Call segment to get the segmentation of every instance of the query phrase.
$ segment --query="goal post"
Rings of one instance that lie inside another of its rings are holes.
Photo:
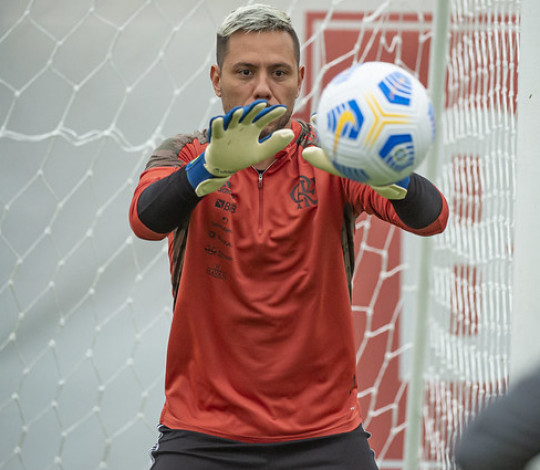
[[[519,55],[520,3],[515,1],[482,2],[454,0],[442,3],[447,10],[449,25],[446,44],[439,53],[446,57],[443,109],[438,123],[441,140],[437,148],[437,182],[449,201],[450,217],[446,232],[426,243],[429,261],[423,274],[429,276],[429,292],[424,300],[427,312],[423,317],[425,324],[417,325],[420,340],[416,350],[425,350],[420,369],[423,391],[408,396],[417,405],[421,402],[422,438],[418,439],[418,414],[409,417],[413,426],[407,446],[407,469],[426,468],[454,468],[452,449],[467,422],[492,401],[507,391],[510,356],[510,330],[513,318],[512,305],[513,230],[514,226],[516,143],[517,74]],[[424,311],[419,304],[419,316]]]
[[[416,311],[412,317],[414,322],[414,330],[411,367],[408,389],[407,402],[407,424],[404,443],[404,470],[413,470],[418,469],[421,455],[423,424],[423,409],[425,360],[427,352],[428,322],[431,289],[432,259],[432,240],[428,238],[419,241],[418,283]],[[446,78],[446,65],[450,16],[448,0],[438,0],[435,5],[429,67],[428,86],[433,105],[435,122],[440,123],[443,119]],[[443,139],[443,133],[439,123],[432,151],[429,155],[423,168],[428,179],[435,182],[438,178],[439,174],[438,166],[442,151]]]

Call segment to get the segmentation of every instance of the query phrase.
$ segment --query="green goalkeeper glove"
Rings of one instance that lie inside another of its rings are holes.
[[[303,158],[316,167],[327,172],[342,177],[346,177],[333,166],[324,150],[315,146],[311,146],[304,149],[302,153]],[[408,177],[390,185],[382,186],[370,186],[379,194],[388,199],[396,200],[405,199],[407,192],[407,188],[409,184],[410,178]]]
[[[294,137],[294,132],[290,129],[280,129],[260,140],[260,134],[264,127],[284,114],[287,109],[285,105],[276,105],[267,107],[267,102],[263,100],[257,100],[247,106],[234,108],[225,115],[212,118],[209,125],[208,138],[209,143],[205,151],[198,157],[187,165],[186,170],[188,180],[198,196],[201,197],[214,191],[223,185],[232,174],[243,169],[257,164],[274,155],[286,147]]]
[[[305,160],[315,167],[337,176],[345,178],[345,176],[334,167],[325,151],[319,147],[315,146],[309,146],[303,150],[302,155]],[[411,178],[407,177],[399,181],[390,185],[382,186],[371,186],[376,192],[387,199],[396,200],[404,199],[407,193],[407,189],[410,179]],[[311,118],[312,123],[316,124],[316,115],[314,114]]]

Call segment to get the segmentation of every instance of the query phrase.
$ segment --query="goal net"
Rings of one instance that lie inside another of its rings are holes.
[[[135,185],[151,150],[169,135],[204,128],[212,116],[222,111],[210,87],[209,68],[214,61],[215,30],[225,15],[235,7],[251,2],[237,0],[38,1],[4,3],[0,8],[0,181],[0,371],[0,470],[148,468],[163,398],[165,351],[172,312],[166,245],[136,240],[128,226],[127,211]],[[434,179],[448,198],[452,215],[447,232],[435,238],[427,264],[418,241],[368,216],[357,221],[353,302],[360,394],[365,427],[374,435],[370,441],[381,469],[403,468],[406,430],[416,419],[406,416],[409,380],[419,375],[425,383],[419,448],[422,468],[454,469],[451,447],[465,422],[493,398],[505,392],[508,372],[515,148],[515,120],[520,0],[451,0],[448,40],[440,54],[447,56],[442,111],[438,125],[437,173]],[[302,55],[308,71],[295,116],[307,121],[325,84],[338,72],[358,61],[381,60],[404,66],[428,86],[435,2],[424,0],[341,0],[275,0],[270,3],[290,13],[303,44]],[[416,313],[421,295],[428,295],[427,348],[422,368],[412,360]],[[419,270],[429,269],[429,285],[420,283]]]
[[[429,338],[426,356],[426,397],[423,410],[425,429],[424,459],[450,466],[451,448],[466,422],[485,406],[507,390],[510,340],[513,236],[515,188],[517,84],[520,11],[518,1],[452,1],[450,10],[444,115],[440,125],[444,140],[440,149],[440,164],[439,183],[449,197],[452,215],[448,230],[435,241],[432,270],[432,301],[428,323]]]

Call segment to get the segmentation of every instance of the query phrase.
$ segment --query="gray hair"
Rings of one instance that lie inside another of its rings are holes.
[[[300,64],[300,46],[298,37],[292,25],[291,19],[285,12],[265,4],[253,4],[240,7],[230,13],[225,19],[217,31],[217,42],[216,47],[217,63],[221,68],[227,51],[228,41],[231,35],[239,31],[248,32],[284,31],[290,35],[293,41],[294,51],[297,63]]]

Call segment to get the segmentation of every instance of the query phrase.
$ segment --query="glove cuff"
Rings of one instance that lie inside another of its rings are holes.
[[[193,160],[188,163],[186,167],[186,173],[188,181],[195,190],[202,182],[215,177],[206,169],[205,165],[206,161],[204,152]]]

